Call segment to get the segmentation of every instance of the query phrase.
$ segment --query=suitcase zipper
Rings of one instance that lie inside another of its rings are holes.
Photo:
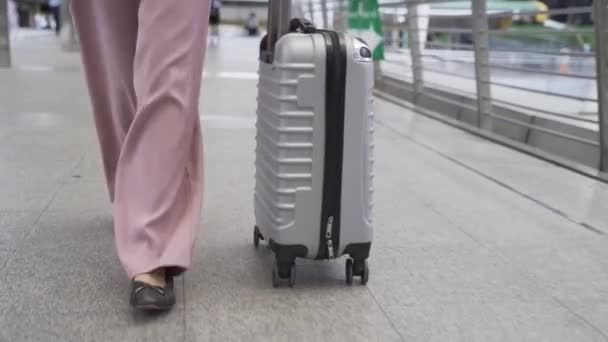
[[[333,239],[333,222],[334,218],[335,217],[331,216],[328,218],[328,222],[327,224],[325,237],[326,237],[328,259],[334,259],[334,254]]]
[[[325,144],[323,188],[323,196],[321,206],[321,213],[319,249],[317,259],[334,259],[338,252],[340,243],[342,178],[345,110],[346,71],[347,63],[345,42],[342,36],[335,31],[318,30],[323,36],[326,44],[327,58],[326,65]]]

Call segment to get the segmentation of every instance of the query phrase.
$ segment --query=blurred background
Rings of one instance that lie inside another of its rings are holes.
[[[417,0],[406,1],[386,0],[371,1],[342,0],[298,0],[293,2],[295,15],[311,18],[318,26],[353,32],[382,49],[377,51],[377,94],[395,97],[443,116],[480,129],[489,134],[505,140],[506,144],[523,149],[540,157],[577,167],[593,173],[608,170],[608,128],[601,128],[601,123],[608,122],[603,96],[606,83],[606,51],[596,43],[606,36],[606,5],[600,1],[584,0],[499,0],[465,1]],[[222,21],[241,25],[253,11],[262,27],[266,20],[266,1],[223,1]],[[370,21],[371,29],[362,24]]]
[[[318,26],[353,32],[380,48],[374,52],[377,60],[377,94],[402,100],[497,137],[507,139],[506,143],[546,159],[597,171],[608,170],[608,134],[601,126],[606,109],[597,93],[606,87],[605,81],[606,51],[598,46],[598,34],[605,35],[606,19],[593,21],[595,17],[604,18],[606,9],[598,1],[595,7],[592,0],[494,0],[456,1],[422,0],[403,1],[389,0],[367,1],[349,0],[295,0],[294,15],[312,19]],[[56,31],[66,48],[74,47],[77,41],[71,29],[67,0],[7,0],[9,23],[15,32]],[[245,27],[236,34],[257,36],[265,27],[267,16],[267,0],[223,0],[221,4],[221,21],[224,27]]]
[[[597,35],[601,33],[605,42],[605,19],[594,22],[594,16],[604,18],[606,9],[597,0],[595,9],[592,0],[548,0],[544,1],[516,0],[455,1],[421,0],[405,1],[379,0],[378,5],[380,27],[374,30],[382,38],[384,53],[377,69],[377,94],[393,96],[440,115],[483,130],[493,136],[506,139],[507,144],[524,149],[544,158],[574,163],[606,171],[606,133],[600,134],[600,122],[604,122],[598,106],[598,89],[605,89],[606,52],[597,45]],[[358,10],[352,1],[299,1],[300,10],[320,24],[347,30],[353,25],[352,18]],[[598,71],[603,81],[598,84]]]

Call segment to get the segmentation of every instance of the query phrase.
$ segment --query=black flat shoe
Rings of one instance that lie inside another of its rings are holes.
[[[172,276],[167,276],[167,283],[165,287],[159,287],[135,280],[132,282],[132,286],[130,299],[130,303],[134,308],[144,310],[169,310],[174,306],[176,301],[174,289],[173,278]]]

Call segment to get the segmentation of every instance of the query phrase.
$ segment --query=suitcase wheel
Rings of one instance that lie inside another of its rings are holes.
[[[264,239],[257,226],[254,229],[253,236],[253,240],[255,248],[258,248],[260,243],[260,240],[264,240]]]
[[[369,272],[370,274],[369,267],[367,261],[364,262],[364,267],[361,274],[361,284],[365,286],[368,283],[369,279]]]
[[[275,265],[273,269],[272,276],[272,283],[274,288],[279,287],[281,282],[286,280],[289,287],[294,287],[296,280],[296,267],[295,262],[287,265]]]
[[[279,276],[277,267],[276,266],[273,268],[272,275],[272,284],[275,288],[279,286],[280,277]]]
[[[346,281],[347,285],[352,285],[354,276],[353,273],[353,259],[349,258],[346,261]]]
[[[353,283],[354,276],[360,276],[360,281],[362,285],[366,285],[369,280],[369,273],[370,273],[368,264],[367,260],[354,260],[351,258],[346,259],[346,283],[351,286]]]

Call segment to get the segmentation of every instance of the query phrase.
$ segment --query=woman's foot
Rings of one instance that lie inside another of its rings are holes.
[[[133,279],[131,293],[130,302],[133,307],[137,309],[148,310],[169,310],[175,305],[175,294],[174,290],[173,277],[167,275],[164,269],[152,272],[138,275]]]

